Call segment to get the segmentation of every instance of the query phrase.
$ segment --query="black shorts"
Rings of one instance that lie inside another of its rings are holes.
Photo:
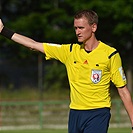
[[[99,108],[99,109],[83,110],[75,110],[71,109],[69,114],[68,131],[70,133],[107,133],[109,125],[110,118],[111,116],[110,112],[110,108]]]

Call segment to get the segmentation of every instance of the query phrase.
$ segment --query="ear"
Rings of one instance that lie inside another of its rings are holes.
[[[97,24],[95,23],[93,24],[92,25],[92,32],[94,32],[95,33],[97,29]]]

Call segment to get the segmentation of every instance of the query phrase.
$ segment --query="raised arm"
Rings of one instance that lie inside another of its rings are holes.
[[[13,40],[13,41],[18,43],[22,45],[31,49],[39,51],[43,53],[44,53],[43,43],[38,42],[33,40],[33,39],[30,38],[19,34],[11,31],[4,26],[0,18],[0,31],[1,35],[2,35],[8,38],[9,39]]]

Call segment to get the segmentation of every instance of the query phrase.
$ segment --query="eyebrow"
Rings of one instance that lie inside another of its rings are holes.
[[[84,26],[74,26],[74,28],[84,28]]]

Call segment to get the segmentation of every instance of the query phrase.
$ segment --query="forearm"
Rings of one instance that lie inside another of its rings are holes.
[[[11,40],[15,41],[15,42],[23,45],[31,49],[36,49],[35,46],[37,42],[36,42],[32,39],[16,33],[15,32],[11,38]]]
[[[118,89],[119,94],[122,100],[128,114],[131,121],[132,127],[133,125],[133,104],[132,99],[130,93],[127,88],[128,87],[125,87],[121,89]]]
[[[131,100],[127,100],[127,102],[125,98],[122,99],[124,100],[122,100],[126,109],[131,121],[132,126],[133,128],[133,105]]]
[[[19,34],[12,31],[8,29],[3,26],[0,28],[0,31],[1,35],[2,35],[9,39],[13,40],[13,41],[18,43],[22,45],[31,49],[39,51],[43,53],[44,53],[43,44],[35,41],[34,40],[30,38]]]

